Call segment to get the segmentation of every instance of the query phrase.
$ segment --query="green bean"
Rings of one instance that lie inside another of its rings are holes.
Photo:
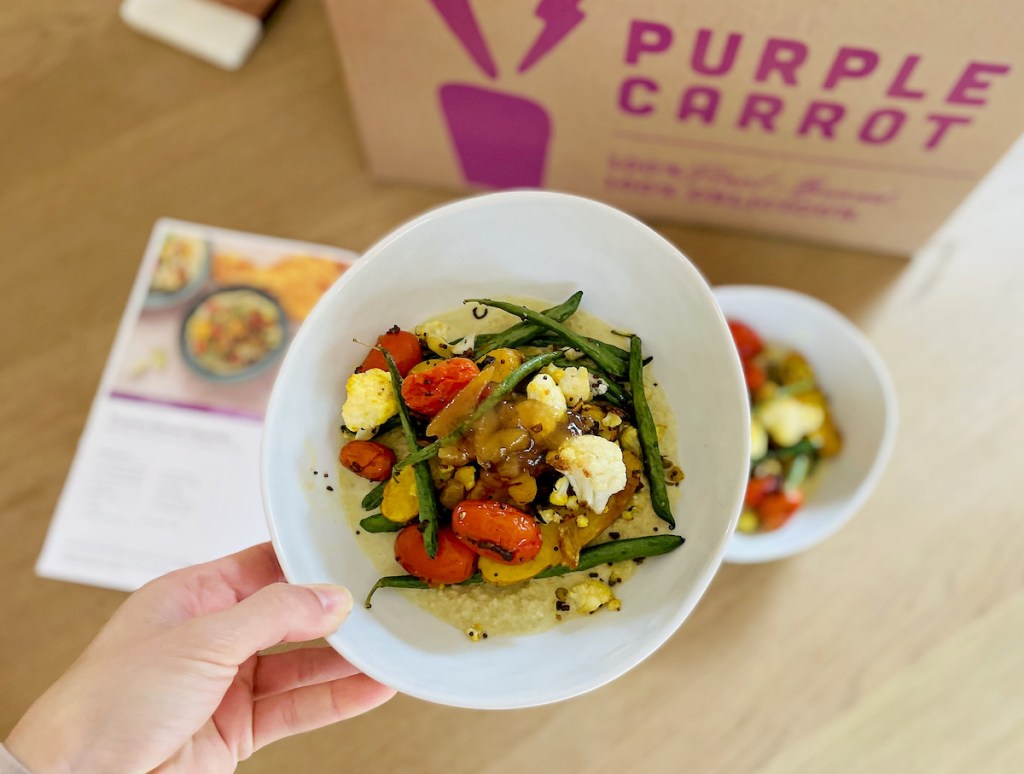
[[[492,409],[511,392],[525,377],[556,359],[561,354],[555,351],[538,355],[525,361],[493,389],[486,399],[479,404],[472,414],[447,435],[422,448],[397,463],[394,469],[400,469],[412,464],[422,463],[436,455],[441,447],[454,443],[468,430],[477,419]]]
[[[479,357],[495,349],[504,348],[516,348],[526,345],[539,335],[544,330],[539,326],[533,323],[522,321],[500,332],[491,334],[477,334],[474,343],[474,354]],[[561,304],[542,311],[541,314],[561,322],[563,322],[574,314],[578,308],[583,295],[582,291],[578,291]]]
[[[438,515],[436,495],[428,466],[425,462],[414,466],[420,520],[424,525],[423,536],[424,544],[428,557],[435,558],[438,548]],[[395,363],[390,353],[384,347],[378,347],[387,362],[398,407],[398,412],[407,442],[411,450],[416,448],[416,434],[406,406],[401,394],[402,381]]]
[[[501,301],[481,298],[473,298],[466,301],[479,303],[501,309],[526,321],[532,322],[558,335],[563,342],[589,356],[600,369],[615,377],[622,378],[628,374],[627,364],[604,348],[595,347],[584,337],[572,331],[561,323],[523,306]]]
[[[407,524],[392,521],[383,516],[383,514],[378,513],[363,518],[359,523],[360,527],[367,532],[374,533],[397,532],[404,528]]]
[[[587,570],[609,562],[618,562],[660,555],[671,552],[683,544],[686,539],[677,535],[654,535],[641,537],[614,540],[585,548],[581,551],[578,566],[574,569],[560,564],[540,572],[534,577],[538,579],[560,576],[568,573]]]
[[[674,528],[675,522],[669,501],[656,427],[647,399],[644,386],[643,369],[642,342],[637,335],[631,337],[629,372],[637,429],[650,491],[652,506],[657,515]]]
[[[804,454],[799,454],[793,458],[789,470],[785,476],[784,487],[787,490],[797,489],[804,481],[807,477],[811,469],[812,463],[812,456]]]
[[[809,440],[805,439],[791,446],[772,449],[766,452],[763,456],[752,462],[752,468],[770,459],[785,460],[803,455],[809,455],[816,456],[819,452],[816,446]]]
[[[383,495],[387,480],[381,482],[371,489],[363,498],[361,502],[361,507],[365,510],[373,510],[380,507],[383,499]]]
[[[588,342],[596,348],[605,351],[609,356],[617,358],[624,362],[628,361],[629,354],[628,351],[613,344],[597,339],[589,337],[582,337]],[[533,341],[534,345],[545,345],[560,346],[561,341],[559,337],[554,335],[539,336]]]
[[[612,541],[585,548],[581,551],[578,566],[574,569],[561,564],[542,571],[536,575],[535,580],[559,576],[574,572],[585,571],[606,563],[633,560],[665,554],[674,550],[684,543],[684,538],[677,535],[656,535]],[[370,608],[372,595],[381,588],[426,589],[430,587],[427,583],[410,575],[381,577],[371,588],[364,602],[366,608]],[[474,585],[483,582],[481,574],[477,572],[468,579],[457,585]]]

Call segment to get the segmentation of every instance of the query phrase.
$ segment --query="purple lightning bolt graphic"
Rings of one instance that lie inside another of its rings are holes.
[[[553,49],[584,19],[585,15],[579,8],[582,0],[540,0],[534,15],[542,20],[545,25],[535,42],[518,67],[518,71],[521,75],[531,68],[543,57]]]
[[[431,0],[434,7],[442,17],[452,33],[458,38],[464,48],[481,70],[493,79],[497,77],[498,71],[470,4],[470,0]]]

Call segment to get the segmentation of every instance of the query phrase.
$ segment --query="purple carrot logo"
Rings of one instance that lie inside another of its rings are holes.
[[[551,129],[550,114],[543,106],[525,97],[467,83],[444,83],[439,88],[440,103],[464,178],[469,183],[496,188],[521,187],[540,187],[543,183]],[[583,0],[540,0],[534,14],[544,26],[516,70],[520,74],[526,73],[558,46],[586,17],[579,7]],[[492,80],[499,78],[498,69],[469,0],[430,0],[434,7],[465,51],[481,71]]]

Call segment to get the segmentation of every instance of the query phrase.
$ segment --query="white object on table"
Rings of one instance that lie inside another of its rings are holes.
[[[211,0],[123,0],[119,15],[128,26],[146,35],[150,36],[226,70],[237,70],[247,59],[263,35],[263,25],[257,17]]]

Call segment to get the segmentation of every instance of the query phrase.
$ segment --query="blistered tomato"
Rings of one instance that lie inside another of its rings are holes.
[[[458,539],[449,527],[441,527],[438,532],[438,549],[435,557],[431,558],[427,553],[422,534],[418,525],[409,525],[399,532],[395,541],[395,559],[408,573],[432,585],[459,583],[468,579],[475,572],[477,561],[477,554]]]
[[[480,373],[479,368],[472,360],[459,357],[442,361],[437,365],[426,370],[409,374],[402,382],[402,397],[411,410],[427,416],[434,416]]]
[[[346,444],[341,450],[339,458],[342,465],[353,472],[371,481],[383,481],[390,476],[392,468],[396,461],[396,456],[390,448],[379,443],[368,441],[353,440]]]
[[[452,514],[452,526],[457,536],[477,553],[507,564],[521,564],[532,560],[540,550],[543,542],[540,528],[533,517],[505,503],[482,500],[467,500],[458,504]]]
[[[394,360],[399,373],[404,377],[412,368],[423,359],[419,340],[413,333],[400,330],[396,326],[377,338],[377,344],[389,352]],[[356,370],[362,372],[373,369],[388,370],[386,360],[380,351],[374,349],[369,353],[364,361]]]

